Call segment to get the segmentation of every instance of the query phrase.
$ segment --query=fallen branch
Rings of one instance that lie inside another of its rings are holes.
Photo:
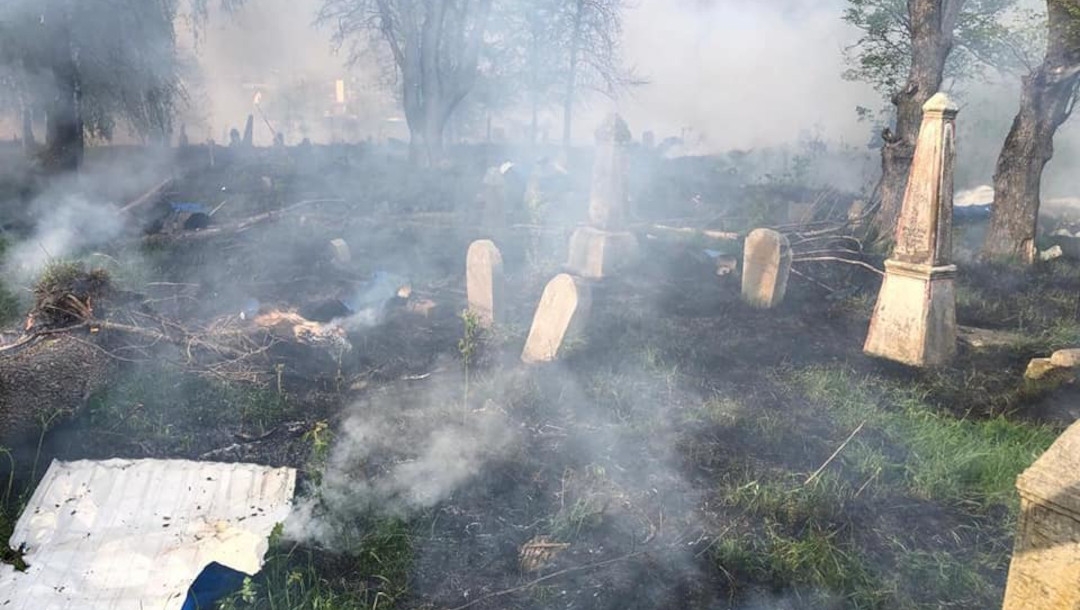
[[[325,203],[346,203],[340,199],[320,199],[303,201],[275,210],[259,214],[233,223],[221,225],[195,231],[184,231],[179,233],[150,235],[143,239],[148,242],[166,242],[187,241],[207,239],[224,235],[235,235],[256,226],[277,220],[289,213],[301,207]]]
[[[836,257],[821,256],[823,257],[797,258],[792,260],[793,263],[812,262],[838,262],[862,267],[875,273],[881,276],[885,276],[884,272],[869,264],[861,261],[857,261]]]
[[[173,185],[173,178],[168,178],[142,195],[121,208],[119,212],[123,214],[128,213],[136,209],[158,201],[165,192]]]
[[[864,426],[867,421],[864,420],[833,453],[815,472],[808,477],[804,483],[804,486],[807,485],[817,478],[827,467],[842,451],[853,439],[856,435]]]
[[[209,451],[200,455],[200,459],[204,460],[227,455],[246,446],[259,443],[277,435],[280,431],[284,430],[289,436],[297,436],[303,432],[305,428],[306,423],[301,421],[297,422],[289,422],[276,426],[266,433],[249,439],[238,434],[235,435],[239,440],[225,447]]]
[[[658,224],[641,227],[644,231],[666,235],[678,239],[688,239],[701,238],[718,241],[738,241],[742,239],[743,235],[739,233],[684,227],[674,227]]]
[[[527,590],[541,583],[567,574],[595,569],[628,560],[646,553],[646,551],[640,551],[619,557],[586,565],[560,570],[528,582],[522,585],[508,589],[491,593],[480,597],[466,604],[456,607],[450,610],[463,610],[492,599]]]
[[[821,282],[793,268],[792,267],[791,273],[801,277],[813,283],[826,290],[830,293],[835,293],[836,290]]]

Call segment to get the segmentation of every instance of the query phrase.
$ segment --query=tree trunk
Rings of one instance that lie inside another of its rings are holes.
[[[33,130],[32,112],[28,109],[24,109],[22,113],[22,140],[25,153],[30,154],[36,149],[36,141]]]
[[[1080,80],[1080,9],[1075,1],[1048,0],[1049,35],[1046,58],[1042,64],[1023,79],[1020,109],[1016,116],[999,156],[994,177],[994,201],[990,225],[983,246],[983,258],[991,260],[1004,260],[1032,264],[1036,258],[1035,242],[1039,210],[1042,172],[1053,155],[1053,138],[1057,129],[1071,114]]]
[[[53,96],[46,107],[46,152],[44,160],[45,167],[51,171],[60,172],[78,170],[82,160],[84,149],[84,132],[81,114],[81,91],[77,66],[69,42],[58,44],[54,54],[51,70],[54,82]],[[62,30],[65,37],[69,40],[66,25]]]
[[[908,8],[911,25],[911,65],[906,86],[891,98],[896,110],[895,132],[887,128],[883,131],[882,164],[882,176],[877,189],[880,205],[872,224],[882,240],[891,244],[903,201],[922,117],[922,107],[941,87],[945,63],[953,46],[953,31],[964,0],[908,0]]]
[[[572,134],[572,116],[576,93],[576,85],[579,56],[585,6],[585,0],[576,0],[576,7],[570,44],[570,54],[564,101],[563,130],[563,147],[569,150]]]

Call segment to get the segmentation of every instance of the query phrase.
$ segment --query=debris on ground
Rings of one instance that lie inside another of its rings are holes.
[[[140,610],[144,608],[180,610],[189,596],[197,596],[202,608],[218,601],[190,589],[207,567],[214,564],[250,576],[260,571],[272,531],[289,516],[296,482],[296,470],[238,463],[230,464],[176,460],[116,460],[53,462],[17,522],[9,545],[22,551],[28,568],[24,573],[0,564],[0,606],[14,610],[57,610],[76,607],[82,610]]]

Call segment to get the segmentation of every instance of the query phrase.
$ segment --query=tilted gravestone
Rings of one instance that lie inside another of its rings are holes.
[[[915,366],[931,366],[945,363],[955,355],[957,335],[954,283],[956,268],[952,263],[952,230],[954,137],[957,108],[945,94],[937,93],[923,107],[923,119],[896,232],[894,252],[885,263],[886,273],[877,301],[864,347],[866,353]]]
[[[1074,423],[1039,459],[1018,478],[1017,485],[1021,501],[1021,511],[1005,593],[1004,610],[1075,610],[1080,607],[1080,423]]]
[[[539,302],[521,358],[524,363],[550,362],[557,359],[565,348],[567,341],[583,331],[591,306],[591,297],[589,285],[579,278],[566,274],[559,274],[548,283]]]
[[[750,305],[762,308],[772,308],[780,304],[784,298],[792,261],[791,249],[787,238],[777,231],[768,229],[756,229],[747,236],[744,246],[742,285],[742,298]]]
[[[466,277],[468,308],[476,317],[481,327],[488,328],[501,321],[503,314],[504,285],[502,256],[495,244],[489,240],[479,240],[472,243],[467,251]]]
[[[636,237],[625,229],[629,202],[629,148],[631,136],[628,126],[618,114],[610,114],[596,133],[597,148],[594,162],[588,214],[589,226],[578,228],[571,237],[569,258],[567,267],[570,272],[585,278],[598,279],[610,276],[629,263],[636,257],[638,246]]]

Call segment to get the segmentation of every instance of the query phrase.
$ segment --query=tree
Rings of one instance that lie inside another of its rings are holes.
[[[1080,76],[1080,2],[1076,0],[1047,0],[1047,33],[1045,59],[1023,77],[1020,106],[999,156],[994,177],[994,202],[989,230],[984,240],[983,253],[986,258],[1013,259],[1030,264],[1035,260],[1035,239],[1039,209],[1042,172],[1053,154],[1053,139],[1057,130],[1069,117],[1075,107]]]
[[[0,11],[0,63],[25,110],[41,110],[46,118],[46,147],[42,162],[53,171],[73,171],[80,165],[87,136],[110,138],[120,120],[139,133],[161,141],[169,137],[175,105],[183,93],[177,62],[174,27],[180,0],[16,0],[4,3]],[[206,17],[207,0],[190,0],[191,15]],[[222,0],[227,7],[237,4],[239,0]]]
[[[863,36],[848,51],[849,70],[844,73],[846,79],[867,81],[887,97],[893,108],[894,126],[882,129],[882,175],[876,191],[879,203],[874,225],[884,240],[891,240],[905,191],[921,119],[922,105],[941,88],[947,74],[957,77],[975,75],[986,66],[1007,67],[1014,66],[1021,54],[1003,17],[1013,6],[1016,0],[850,0],[843,19],[863,31]]]
[[[623,69],[620,48],[620,40],[622,32],[622,12],[626,4],[624,0],[560,0],[556,15],[558,35],[554,39],[565,56],[563,107],[563,144],[568,147],[571,139],[574,107],[579,100],[581,88],[588,88],[612,97],[631,86],[644,83],[632,71]]]
[[[455,109],[472,89],[476,81],[479,56],[493,0],[325,0],[318,16],[320,21],[333,23],[336,29],[335,39],[339,45],[352,42],[352,57],[357,58],[374,38],[388,48],[400,80],[402,100],[410,133],[410,158],[422,164],[431,164],[442,160],[444,134],[447,122]]]

